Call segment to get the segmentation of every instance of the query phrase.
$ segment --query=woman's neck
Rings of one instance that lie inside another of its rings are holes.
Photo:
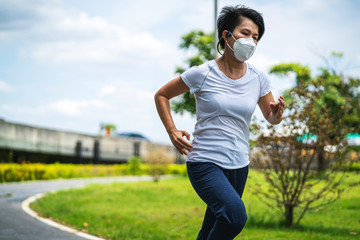
[[[220,70],[228,77],[231,79],[238,79],[244,76],[246,72],[247,68],[246,63],[244,62],[240,62],[234,59],[234,56],[229,55],[231,54],[226,54],[226,52],[224,52],[224,54],[219,58],[215,60],[218,65]]]

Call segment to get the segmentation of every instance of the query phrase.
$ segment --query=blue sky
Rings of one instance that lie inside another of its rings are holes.
[[[14,0],[0,1],[0,118],[10,121],[45,127],[91,134],[98,134],[101,121],[117,124],[118,131],[138,131],[157,142],[170,143],[166,133],[157,115],[152,96],[161,86],[175,77],[174,71],[176,66],[181,65],[189,54],[178,48],[181,36],[194,29],[213,31],[213,1],[209,0],[190,1],[148,0],[105,1],[82,0],[73,1],[67,0]],[[314,70],[324,63],[317,55],[327,56],[331,51],[344,52],[344,60],[340,67],[347,75],[360,77],[360,17],[358,13],[360,9],[360,2],[356,0],[340,0],[266,1],[262,0],[244,1],[232,1],[218,0],[219,10],[226,5],[244,4],[257,10],[263,14],[266,26],[265,34],[250,62],[266,72],[271,65],[283,62],[298,62],[309,65]],[[279,79],[270,76],[274,94],[277,98],[281,91],[292,86],[294,82],[291,77]],[[187,114],[173,116],[178,128],[193,132],[195,119]],[[262,117],[258,109],[255,114]]]

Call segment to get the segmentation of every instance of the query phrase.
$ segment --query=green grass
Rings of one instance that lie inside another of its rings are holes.
[[[186,177],[158,182],[119,183],[108,185],[92,185],[82,189],[62,191],[48,195],[32,204],[32,208],[43,216],[48,217],[76,228],[109,239],[154,239],[158,240],[165,239],[195,239],[201,224],[206,205],[199,199]],[[274,239],[324,240],[331,239],[360,239],[360,186],[354,187],[349,191],[345,191],[340,199],[322,211],[312,211],[307,213],[298,227],[289,229],[281,226],[282,217],[276,209],[271,209],[249,191],[255,182],[264,182],[261,174],[251,169],[243,197],[248,212],[248,221],[243,231],[236,239],[249,239],[253,240]],[[360,180],[360,175],[356,173],[350,173],[346,184]]]

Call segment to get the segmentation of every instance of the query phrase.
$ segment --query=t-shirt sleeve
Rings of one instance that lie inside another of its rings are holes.
[[[261,73],[259,77],[260,79],[260,97],[262,97],[266,95],[270,92],[271,92],[272,88],[269,77],[265,73]]]
[[[204,80],[204,75],[201,69],[197,66],[194,66],[192,67],[180,75],[180,76],[183,81],[190,89],[190,93],[193,94],[199,91],[200,90]]]

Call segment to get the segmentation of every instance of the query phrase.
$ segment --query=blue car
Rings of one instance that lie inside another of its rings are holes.
[[[118,136],[122,137],[133,138],[143,139],[144,140],[149,141],[149,139],[141,134],[140,133],[132,132],[123,132],[121,133],[114,133],[114,136]]]

